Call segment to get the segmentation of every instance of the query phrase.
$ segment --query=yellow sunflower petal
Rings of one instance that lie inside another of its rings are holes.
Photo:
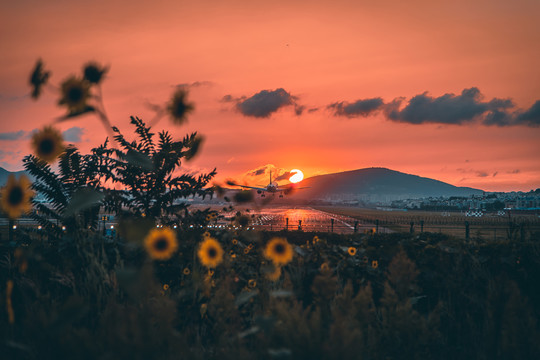
[[[166,260],[170,259],[177,249],[178,245],[175,232],[169,228],[154,228],[149,232],[144,241],[145,248],[152,259],[159,260]]]
[[[292,260],[293,256],[293,251],[292,247],[285,238],[276,237],[270,240],[267,245],[264,252],[265,257],[271,260],[275,265],[280,266],[284,265],[288,263]]]
[[[219,242],[215,239],[211,237],[207,237],[200,245],[197,254],[201,263],[205,266],[209,268],[214,268],[218,266],[223,260],[223,256],[224,252]]]

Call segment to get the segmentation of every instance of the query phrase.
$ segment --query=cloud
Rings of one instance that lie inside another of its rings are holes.
[[[335,116],[341,116],[354,117],[359,116],[366,117],[379,110],[383,107],[384,103],[382,98],[378,97],[377,98],[365,99],[358,100],[354,103],[342,102],[338,102],[328,105],[327,108],[333,110]]]
[[[534,127],[540,126],[540,100],[537,100],[531,107],[531,108],[519,114],[516,119],[517,124],[521,124]]]
[[[517,174],[521,172],[520,169],[516,169],[514,170],[508,171],[505,173],[512,174]]]
[[[395,106],[400,104],[402,100],[398,100],[389,106],[386,113],[388,119],[399,122],[403,122],[413,124],[432,123],[453,124],[462,124],[470,122],[478,118],[487,113],[494,112],[501,112],[514,106],[511,100],[507,99],[494,99],[488,102],[482,101],[483,97],[477,87],[462,90],[461,95],[449,94],[445,94],[439,97],[430,97],[427,92],[417,95],[410,99],[407,105],[401,110]],[[486,125],[501,125],[501,117],[497,116],[498,123],[492,119],[492,123]]]
[[[463,174],[473,174],[477,177],[487,177],[489,176],[488,172],[481,170],[476,170],[469,168],[457,168],[456,171]],[[496,172],[491,176],[496,176],[497,174],[497,172]]]
[[[476,171],[476,176],[479,177],[487,177],[489,174],[483,171]]]
[[[253,171],[248,175],[253,176],[258,176],[262,175],[266,172],[266,168],[260,168],[262,169],[258,169]]]
[[[210,81],[194,81],[196,82],[188,83],[182,83],[175,85],[178,87],[189,88],[206,87],[210,87],[214,85],[214,83]]]
[[[0,133],[0,140],[11,141],[19,140],[23,139],[27,136],[27,132],[23,130],[19,130],[21,131],[13,132],[8,132]]]
[[[264,182],[268,183],[269,179],[270,171],[272,172],[272,182],[276,181],[287,180],[297,172],[291,172],[286,170],[282,168],[278,168],[272,164],[267,164],[248,171],[243,175],[244,180],[248,182],[256,181],[260,182]],[[253,179],[257,177],[259,179]]]
[[[64,140],[68,142],[80,142],[81,138],[84,133],[84,129],[80,127],[75,126],[66,130],[62,133]]]
[[[438,97],[434,97],[425,92],[414,96],[407,101],[403,96],[386,103],[379,97],[358,100],[352,103],[344,101],[332,103],[326,107],[333,110],[335,116],[358,117],[367,117],[382,109],[386,119],[397,122],[412,124],[446,124],[461,125],[477,123],[489,126],[514,126],[518,125],[534,127],[540,126],[540,100],[536,101],[528,110],[517,109],[512,99],[494,98],[490,100],[485,100],[479,89],[474,87],[464,89],[459,95],[448,93]]]
[[[301,115],[306,108],[296,103],[297,98],[282,88],[279,88],[275,90],[263,90],[249,97],[244,97],[236,98],[231,95],[225,95],[222,99],[223,102],[234,102],[237,110],[245,116],[260,118],[265,118],[269,117],[283,107],[294,105],[296,114]]]
[[[296,171],[292,172],[288,171],[285,171],[285,172],[278,176],[274,179],[272,180],[276,181],[287,180],[292,176],[297,173]]]

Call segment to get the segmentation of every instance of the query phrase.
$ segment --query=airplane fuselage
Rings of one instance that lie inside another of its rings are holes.
[[[275,183],[271,183],[267,185],[266,190],[267,192],[274,193],[278,190],[278,184],[274,182]]]

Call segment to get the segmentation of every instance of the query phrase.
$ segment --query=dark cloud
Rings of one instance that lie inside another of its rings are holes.
[[[481,170],[476,170],[469,168],[457,168],[456,171],[460,173],[467,174],[473,174],[477,177],[487,177],[489,176],[488,172]],[[492,175],[495,176],[496,176],[497,172]]]
[[[194,81],[196,82],[188,83],[182,83],[177,85],[177,87],[190,88],[195,88],[199,87],[208,86],[209,87],[214,85],[214,83],[210,81]]]
[[[338,102],[328,105],[327,108],[333,110],[335,116],[341,116],[354,117],[359,116],[366,117],[375,112],[383,107],[384,103],[381,97],[357,100],[355,103],[342,102]]]
[[[225,95],[224,95],[221,100],[223,102],[234,102],[238,100],[240,100],[236,98],[229,94]]]
[[[75,127],[70,128],[63,132],[62,134],[65,141],[70,142],[80,142],[81,138],[84,133],[84,129],[80,127],[75,126]]]
[[[269,90],[263,90],[250,97],[236,103],[237,108],[243,115],[263,118],[268,117],[273,113],[277,111],[282,107],[294,104],[294,98],[286,91],[282,88],[271,91]]]
[[[270,170],[272,173],[272,181],[278,181],[287,180],[297,172],[291,172],[284,169],[275,167],[275,165],[271,164],[267,164],[251,170],[245,173],[245,176],[250,177],[257,177],[270,174]],[[268,181],[269,179],[265,180]]]
[[[274,90],[263,90],[250,97],[244,97],[236,98],[231,95],[226,95],[222,98],[221,102],[232,102],[236,104],[236,109],[245,116],[260,118],[266,118],[283,107],[294,105],[296,114],[300,116],[303,112],[305,107],[296,103],[297,98],[293,96],[282,88]]]
[[[305,106],[295,105],[295,114],[298,116],[302,115],[303,111],[305,110]]]
[[[380,97],[375,98],[358,100],[354,103],[342,102],[331,103],[327,108],[333,110],[335,116],[358,117],[366,117],[380,110],[384,110],[386,118],[393,121],[412,124],[423,124],[427,123],[460,125],[472,123],[478,123],[488,126],[510,126],[521,125],[535,127],[540,126],[540,100],[536,101],[528,110],[517,109],[512,99],[504,99],[496,98],[486,101],[478,88],[472,87],[462,91],[459,95],[448,93],[438,97],[432,97],[426,92],[416,95],[407,101],[402,97],[397,98],[386,104]]]
[[[259,176],[264,174],[266,170],[266,168],[261,168],[263,169],[258,169],[253,171],[248,175],[252,176]]]
[[[505,173],[512,174],[516,174],[520,173],[520,169],[514,169],[516,170],[508,171]]]
[[[8,132],[0,133],[0,140],[12,141],[19,140],[20,140],[26,137],[27,135],[27,133],[23,130],[19,130],[21,131],[13,132]]]
[[[249,176],[253,176],[253,177],[262,175],[268,172],[269,171],[274,171],[275,167],[275,166],[271,164],[267,164],[251,170],[250,170],[244,175]]]
[[[514,106],[510,99],[494,99],[488,102],[482,101],[483,97],[477,87],[464,89],[460,95],[450,94],[445,94],[436,98],[429,96],[427,92],[413,97],[404,108],[400,110],[394,104],[388,108],[386,115],[390,120],[414,124],[431,123],[454,124],[462,124],[470,122],[489,112],[497,111],[501,112],[509,108]],[[494,119],[491,124],[496,124]],[[496,120],[500,120],[500,115]],[[397,102],[402,103],[399,99]]]
[[[540,100],[537,100],[531,107],[531,108],[517,115],[516,119],[516,123],[521,125],[525,125],[535,127],[540,126]]]
[[[292,172],[286,171],[274,179],[274,181],[288,180],[290,177],[297,173],[296,171]]]

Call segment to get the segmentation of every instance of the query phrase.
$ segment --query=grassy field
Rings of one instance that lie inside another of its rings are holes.
[[[398,232],[410,232],[412,221],[414,232],[422,232],[422,223],[424,232],[437,232],[463,238],[466,234],[465,222],[469,223],[470,238],[489,240],[502,240],[512,236],[513,231],[523,232],[524,237],[530,237],[535,233],[540,232],[540,217],[533,215],[514,215],[508,216],[486,215],[482,217],[467,217],[463,213],[422,211],[388,211],[360,208],[328,206],[315,206],[316,209],[327,212],[351,217],[357,219],[362,223],[374,224],[378,221],[380,227],[385,227]]]
[[[466,243],[443,234],[365,234],[345,235],[292,231],[275,233],[261,232],[199,231],[177,231],[178,249],[169,260],[151,260],[141,244],[128,239],[104,239],[98,236],[75,241],[68,234],[51,242],[43,242],[20,235],[14,244],[0,243],[0,306],[0,350],[3,359],[107,359],[112,358],[149,359],[448,359],[464,358],[487,359],[532,359],[540,356],[540,292],[538,286],[540,267],[539,238],[532,242],[522,242],[517,239],[483,243]],[[294,250],[291,261],[277,268],[264,255],[265,248],[275,236],[286,238]],[[223,260],[214,268],[207,268],[197,257],[198,245],[207,237],[215,238],[225,250]]]

